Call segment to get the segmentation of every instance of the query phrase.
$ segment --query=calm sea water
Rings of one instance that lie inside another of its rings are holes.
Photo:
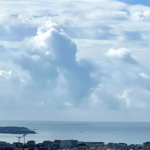
[[[0,126],[22,126],[27,127],[39,133],[40,134],[32,135],[27,135],[26,137],[26,141],[30,140],[34,140],[37,142],[41,142],[45,140],[56,140],[62,139],[60,140],[71,139],[76,139],[80,141],[102,141],[106,143],[111,142],[125,142],[129,144],[131,143],[136,144],[142,144],[143,142],[150,141],[150,123],[131,123],[111,122],[60,122],[40,121],[0,121]],[[17,136],[19,135],[12,135],[0,134],[0,141],[6,141],[11,143],[14,142],[18,141]],[[23,142],[23,138],[22,137],[21,142]]]

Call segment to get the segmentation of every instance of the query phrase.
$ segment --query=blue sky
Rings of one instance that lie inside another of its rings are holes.
[[[148,6],[150,6],[150,1],[148,0],[118,0],[127,4],[135,5],[140,4]]]
[[[29,1],[23,0],[18,2],[14,0],[1,1],[0,10],[0,85],[0,119],[5,120],[35,120],[80,121],[150,121],[147,116],[150,112],[150,71],[149,67],[150,55],[150,7],[147,1],[137,1],[93,0],[63,0],[51,1],[47,0]],[[142,2],[143,5],[134,5]]]

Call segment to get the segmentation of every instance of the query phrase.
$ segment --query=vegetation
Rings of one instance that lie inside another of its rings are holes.
[[[7,134],[36,134],[36,132],[29,129],[25,127],[20,127],[12,126],[9,126],[5,127],[0,127],[0,133]]]

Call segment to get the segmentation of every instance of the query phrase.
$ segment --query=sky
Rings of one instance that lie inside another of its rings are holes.
[[[118,0],[127,4],[134,5],[138,5],[136,4],[143,5],[150,6],[150,1],[146,0]]]
[[[39,0],[35,1],[31,0],[1,0],[0,11],[0,104],[0,120],[34,120],[67,121],[135,121],[141,122],[144,121],[150,121],[149,115],[150,111],[150,71],[149,67],[150,57],[150,3],[146,0],[89,0]]]

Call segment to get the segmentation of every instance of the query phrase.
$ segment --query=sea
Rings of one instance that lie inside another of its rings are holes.
[[[103,142],[107,143],[112,142],[119,143],[121,142],[129,144],[141,144],[144,142],[150,141],[150,123],[148,122],[81,122],[53,121],[0,121],[0,126],[13,126],[26,127],[37,132],[39,134],[29,134],[27,135],[25,140],[27,141],[32,140],[36,141],[36,143],[40,143],[46,140],[54,141],[55,140],[76,140],[86,142]],[[21,136],[23,135],[9,134],[0,134],[0,141],[4,141],[12,143],[18,141],[18,140],[17,136]],[[23,138],[21,138],[20,141],[23,142]]]

